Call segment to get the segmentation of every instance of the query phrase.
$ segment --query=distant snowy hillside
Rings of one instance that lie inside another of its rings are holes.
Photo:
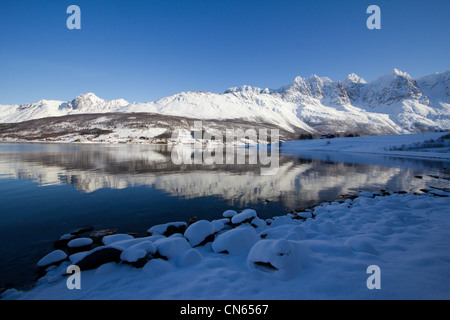
[[[415,79],[405,72],[395,69],[391,72],[368,82],[355,74],[351,74],[342,81],[333,81],[326,77],[312,76],[308,78],[296,77],[291,84],[277,89],[263,89],[247,86],[231,88],[222,93],[198,92],[184,92],[152,102],[142,103],[130,103],[122,99],[107,101],[97,97],[92,93],[82,95],[68,102],[44,100],[31,104],[4,106],[0,106],[0,123],[12,123],[55,116],[97,113],[152,113],[196,119],[213,120],[242,120],[247,122],[271,124],[293,133],[306,132],[317,134],[326,132],[370,135],[408,133],[450,129],[450,70]]]

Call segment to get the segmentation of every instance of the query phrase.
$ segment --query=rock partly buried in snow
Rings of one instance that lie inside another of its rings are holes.
[[[170,237],[168,238],[162,238],[156,241],[155,242],[156,250],[159,255],[164,259],[169,260],[175,259],[190,249],[191,247],[185,238],[179,237]]]
[[[116,262],[116,263],[121,261],[120,256],[122,251],[115,248],[107,247],[101,247],[94,249],[76,264],[82,271],[87,270],[95,269],[102,265],[106,263],[112,262]]]
[[[286,215],[284,216],[274,217],[272,224],[271,222],[271,227],[273,228],[279,226],[289,224],[298,224],[298,221],[293,220],[290,216]]]
[[[77,238],[68,242],[67,247],[69,253],[72,254],[79,252],[84,251],[90,250],[92,245],[93,241],[91,238]]]
[[[146,263],[142,270],[149,276],[152,278],[158,277],[163,275],[173,270],[174,269],[172,265],[168,262],[162,259],[152,259]]]
[[[267,229],[260,233],[260,237],[264,239],[277,239],[298,240],[302,240],[306,238],[306,233],[303,227],[299,225],[288,224],[284,224],[276,227],[271,227]]]
[[[82,251],[84,252],[80,252],[72,254],[69,257],[69,261],[70,261],[72,265],[77,265],[79,261],[80,261],[90,253],[89,251]]]
[[[151,236],[139,238],[135,238],[127,240],[117,241],[110,244],[109,247],[115,248],[122,251],[130,247],[140,243],[142,242],[149,241],[154,242],[157,240],[165,237],[161,235],[153,235],[155,236]]]
[[[163,235],[167,237],[171,235],[177,233],[181,233],[182,235],[185,231],[187,227],[187,223],[185,222],[172,222],[170,223],[156,225],[147,230],[147,234],[150,235]]]
[[[180,267],[188,267],[196,264],[200,262],[203,258],[199,251],[197,249],[191,248],[179,256],[177,260],[177,265]]]
[[[123,262],[130,264],[136,268],[140,268],[144,266],[152,255],[156,253],[156,248],[153,242],[149,241],[145,241],[134,245],[126,249],[121,253],[120,258]]]
[[[211,222],[213,225],[216,233],[222,230],[229,224],[230,220],[227,218],[222,218],[224,219],[214,220]]]
[[[247,222],[251,222],[257,215],[256,211],[252,209],[246,209],[241,212],[235,215],[231,218],[231,222],[235,225]]]
[[[295,276],[307,262],[311,254],[310,249],[299,241],[291,241],[283,239],[279,239],[275,240],[260,240],[252,247],[247,257],[247,262],[249,266],[270,272],[275,272],[277,276],[284,279],[288,279]]]
[[[266,221],[263,220],[257,217],[256,217],[252,220],[251,221],[251,225],[256,228],[262,228],[266,226],[267,226],[267,225]]]
[[[67,259],[67,255],[64,251],[60,250],[56,250],[51,252],[45,256],[37,262],[37,266],[41,268],[45,268],[49,266],[58,264]]]
[[[110,235],[103,237],[102,242],[105,245],[109,245],[115,242],[127,240],[134,239],[134,237],[130,235],[126,234],[113,234],[115,235]]]
[[[223,217],[227,218],[231,218],[236,215],[237,215],[237,212],[234,210],[225,210],[227,211],[223,212]]]
[[[311,212],[299,212],[298,211],[297,216],[304,219],[308,219],[313,217]]]
[[[77,238],[72,240],[68,243],[68,247],[71,248],[75,248],[89,246],[93,243],[93,240],[90,238]]]
[[[216,238],[212,244],[212,248],[214,252],[219,253],[239,254],[247,252],[260,239],[256,232],[254,228],[241,226],[231,230],[225,232],[221,234]]]
[[[200,220],[189,226],[185,231],[184,235],[189,242],[189,244],[193,247],[202,245],[214,239],[215,227],[212,223],[206,220]]]

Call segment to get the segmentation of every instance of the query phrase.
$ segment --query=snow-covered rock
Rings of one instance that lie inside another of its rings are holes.
[[[177,260],[177,265],[180,267],[188,267],[196,264],[200,262],[203,258],[201,254],[197,249],[193,248],[189,249],[180,255]]]
[[[231,218],[237,214],[238,213],[234,210],[225,210],[227,211],[223,212],[223,217],[227,218]]]
[[[187,222],[172,222],[164,224],[156,225],[147,230],[147,233],[151,235],[163,235],[168,236],[174,233],[182,233],[186,230],[187,226]]]
[[[67,254],[63,251],[58,249],[51,252],[45,256],[37,262],[37,266],[43,268],[47,267],[51,265],[59,263],[63,261],[67,258]]]
[[[293,220],[290,216],[287,215],[283,216],[275,217],[272,223],[271,224],[272,227],[276,227],[281,225],[290,224],[297,224],[298,222]]]
[[[178,258],[179,256],[183,254],[191,248],[190,244],[189,244],[185,238],[179,237],[171,237],[167,238],[162,238],[156,241],[155,242],[156,249],[157,253],[166,258],[170,260]]]
[[[208,241],[215,232],[215,226],[210,222],[206,220],[200,220],[190,225],[186,230],[184,235],[189,242],[189,244],[193,247],[200,245],[206,241]]]
[[[167,273],[173,270],[174,270],[173,266],[168,262],[162,259],[152,259],[146,263],[142,269],[145,274],[151,278],[154,278],[162,276]]]
[[[106,263],[115,262],[119,262],[122,251],[115,248],[107,247],[98,247],[88,252],[82,259],[77,262],[77,266],[82,270],[90,270],[95,269],[102,265]]]
[[[266,221],[263,220],[257,217],[255,217],[255,218],[251,220],[251,225],[257,228],[262,228],[266,226],[267,226],[267,225]]]
[[[214,227],[214,233],[216,233],[222,230],[227,226],[225,225],[231,221],[227,218],[222,218],[224,219],[214,220],[210,223],[212,223]]]
[[[258,268],[265,271],[273,272],[277,272],[279,277],[284,278],[291,278],[295,276],[300,272],[302,267],[306,265],[311,254],[310,249],[299,241],[291,241],[282,239],[280,240],[259,240],[251,249],[247,258],[247,262],[250,267]]]
[[[93,243],[93,240],[90,238],[76,238],[78,239],[74,239],[69,242],[68,243],[68,247],[71,248],[75,248],[89,246]]]
[[[134,245],[126,249],[121,253],[120,258],[122,261],[127,262],[137,267],[141,267],[145,264],[148,257],[156,252],[156,247],[154,243],[150,241],[145,241]]]
[[[247,252],[256,242],[260,239],[256,232],[254,228],[246,226],[241,226],[234,229],[226,231],[218,236],[217,237],[212,244],[212,248],[214,252],[220,253],[239,254]]]
[[[256,211],[252,209],[246,209],[241,212],[235,215],[231,218],[231,222],[234,224],[239,224],[247,221],[249,222],[254,219],[257,215]]]
[[[111,235],[103,237],[102,241],[104,245],[109,245],[115,242],[127,240],[133,239],[134,237],[130,235],[126,234],[113,234],[115,235]]]

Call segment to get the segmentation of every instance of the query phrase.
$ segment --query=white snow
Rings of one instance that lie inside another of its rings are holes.
[[[56,250],[51,252],[45,256],[37,262],[37,266],[42,267],[48,266],[49,265],[66,259],[67,258],[67,254],[64,251],[60,250]]]
[[[167,273],[175,269],[174,268],[169,262],[161,259],[153,259],[149,261],[148,261],[144,267],[143,266],[143,271],[145,275],[151,278],[154,278],[162,276]]]
[[[229,223],[230,220],[227,218],[222,218],[224,219],[214,220],[210,223],[212,223],[214,227],[214,233],[216,233],[220,231],[225,228],[226,224]]]
[[[133,236],[126,234],[115,234],[107,236],[106,236],[102,238],[102,240],[103,244],[108,245],[109,245],[115,242],[127,240],[133,239]]]
[[[62,235],[59,239],[60,240],[69,240],[75,237],[74,235],[70,234],[66,234]]]
[[[450,223],[449,211],[450,203],[450,192],[441,191],[441,197],[430,194],[399,194],[363,196],[340,203],[335,201],[318,206],[311,211],[317,216],[306,219],[294,219],[292,214],[276,217],[270,225],[254,227],[250,224],[224,228],[216,236],[214,242],[193,248],[183,235],[145,237],[139,245],[136,239],[113,242],[111,246],[123,243],[122,248],[144,247],[146,253],[153,244],[159,254],[168,260],[153,258],[141,269],[124,264],[109,263],[95,270],[83,271],[81,275],[82,290],[67,290],[64,274],[69,262],[63,262],[60,266],[47,269],[47,274],[29,291],[8,290],[2,295],[3,299],[236,299],[426,299],[450,299],[450,254],[448,250]],[[367,270],[370,265],[377,265],[381,271],[381,289],[368,289],[366,282],[369,276]],[[189,232],[198,231],[204,236],[213,230],[212,224],[198,221]],[[64,258],[64,252],[57,251],[44,258],[45,264]],[[131,260],[143,256],[133,249],[128,251],[133,256],[126,258]],[[220,253],[226,249],[230,254]]]
[[[175,259],[190,249],[191,247],[185,238],[178,237],[170,237],[164,238],[155,241],[156,251],[161,255],[166,258],[170,260]]]
[[[161,235],[153,235],[155,236],[151,236],[140,238],[136,238],[125,240],[117,241],[110,244],[107,246],[121,250],[124,250],[128,248],[143,242],[149,241],[154,242],[160,239],[165,237]]]
[[[243,226],[227,231],[221,234],[216,238],[212,244],[212,251],[219,253],[226,252],[230,254],[238,254],[248,252],[253,245],[259,240],[259,238],[254,228],[246,226]]]
[[[200,244],[202,242],[209,236],[215,233],[215,226],[210,222],[206,220],[200,220],[190,225],[186,230],[184,234],[184,235],[189,242],[191,246],[195,246]]]
[[[251,249],[247,258],[247,263],[249,267],[258,268],[264,268],[265,271],[274,272],[277,277],[284,279],[289,279],[298,275],[303,270],[301,270],[308,262],[312,263],[314,259],[310,257],[313,254],[307,245],[299,241],[292,241],[284,239],[278,239],[276,240],[259,240]]]
[[[281,147],[281,151],[286,154],[298,154],[309,151],[323,151],[349,153],[384,154],[395,156],[418,157],[442,159],[450,159],[450,150],[431,149],[404,150],[393,150],[392,147],[399,147],[403,145],[411,145],[415,143],[420,143],[432,139],[436,140],[449,133],[443,132],[433,132],[431,133],[407,134],[395,135],[371,136],[348,138],[321,139],[307,140],[303,140],[284,142]]]
[[[191,248],[186,251],[182,254],[180,255],[177,261],[177,265],[180,267],[188,267],[196,264],[200,262],[203,258],[201,254],[197,249]]]
[[[230,218],[237,214],[238,213],[234,210],[225,210],[227,211],[223,212],[223,217],[228,218]]]
[[[169,226],[179,227],[182,226],[187,226],[187,223],[185,222],[172,222],[164,224],[156,225],[152,227],[147,230],[148,233],[154,235],[160,235],[164,234]]]
[[[256,211],[252,209],[246,209],[241,212],[235,215],[231,218],[231,222],[234,224],[238,224],[250,219],[256,217],[257,215]]]
[[[146,257],[149,254],[153,254],[156,252],[156,248],[154,243],[150,241],[144,241],[129,247],[122,251],[121,255],[120,257],[122,261],[131,262],[135,262],[142,258]]]
[[[90,238],[79,238],[72,240],[68,242],[68,247],[73,248],[81,247],[91,245],[93,242],[94,241]]]

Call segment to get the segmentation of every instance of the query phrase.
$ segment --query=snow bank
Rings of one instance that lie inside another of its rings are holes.
[[[70,262],[84,265],[81,275],[82,290],[67,290],[65,273],[68,265],[65,252],[57,249],[39,261],[38,265],[46,267],[46,273],[31,290],[23,292],[11,289],[2,294],[2,299],[245,299],[450,299],[450,255],[447,247],[450,242],[449,189],[441,189],[441,195],[400,193],[363,194],[351,201],[325,203],[311,210],[306,219],[297,213],[273,218],[271,224],[227,224],[216,233],[215,223],[202,220],[190,225],[183,234],[179,233],[169,236],[159,235],[118,241],[70,256]],[[381,271],[381,290],[367,288],[368,266],[377,265]],[[239,222],[258,218],[252,210],[245,210],[231,218],[239,216]],[[197,246],[213,234],[213,241]],[[139,266],[133,263],[140,260]]]

